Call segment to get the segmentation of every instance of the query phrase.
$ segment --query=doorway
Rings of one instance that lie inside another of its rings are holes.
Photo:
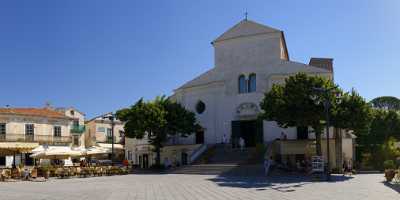
[[[139,161],[140,167],[145,169],[148,168],[149,168],[148,155],[149,154],[143,154],[139,156]]]
[[[242,120],[238,121],[232,121],[232,143],[233,147],[238,147],[238,144],[239,138],[243,138],[245,142],[245,147],[255,147],[257,143],[263,143],[263,126],[262,121],[254,120]]]
[[[181,155],[181,161],[182,165],[187,165],[188,163],[188,154],[184,152],[182,152]]]
[[[25,155],[25,165],[29,166],[33,166],[34,162],[33,163],[33,158],[32,158],[29,156],[33,154],[31,153],[27,153],[23,155]]]
[[[196,137],[195,140],[196,144],[204,144],[204,132],[202,129],[201,131],[197,131],[195,137]]]
[[[308,138],[308,127],[304,126],[300,126],[302,127],[297,127],[297,139],[300,140],[307,140]]]
[[[6,157],[4,156],[0,156],[0,166],[5,166],[6,164]]]

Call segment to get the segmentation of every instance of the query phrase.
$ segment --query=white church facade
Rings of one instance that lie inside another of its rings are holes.
[[[185,138],[173,138],[168,146],[171,150],[172,160],[184,161],[179,154],[187,154],[191,157],[190,152],[196,152],[195,148],[206,145],[211,145],[221,143],[225,135],[227,142],[235,143],[240,137],[244,139],[246,147],[253,147],[260,143],[269,144],[276,141],[275,155],[289,155],[284,157],[293,160],[306,154],[315,137],[307,128],[297,127],[282,129],[274,122],[256,120],[261,111],[260,105],[265,93],[272,88],[273,84],[283,84],[286,78],[301,72],[316,76],[322,76],[333,80],[333,70],[332,59],[326,58],[311,58],[309,65],[289,60],[288,51],[283,31],[245,19],[235,25],[212,42],[214,49],[214,67],[176,89],[171,98],[195,113],[198,121],[204,130]],[[342,160],[340,158],[353,159],[354,139],[351,135],[339,130],[332,128],[331,133],[331,162],[340,167]],[[141,156],[153,157],[150,150],[144,151],[142,147],[151,148],[135,139],[126,139],[126,155],[132,155],[132,161],[142,166]],[[326,155],[326,142],[322,142],[322,152]],[[285,139],[278,141],[281,137],[283,132]],[[335,142],[337,137],[341,142]]]
[[[249,146],[257,142],[269,141],[279,137],[282,131],[273,122],[264,122],[256,127],[255,120],[261,111],[259,105],[267,91],[271,89],[272,85],[283,83],[286,77],[302,72],[309,74],[333,78],[333,71],[327,67],[313,66],[296,62],[290,61],[283,32],[248,20],[243,20],[212,42],[215,52],[215,66],[210,70],[192,80],[175,90],[174,98],[188,109],[193,111],[197,114],[197,118],[204,129],[205,143],[213,144],[221,142],[224,134],[229,138],[234,138],[237,131],[240,136],[241,129],[255,133],[256,129],[261,128],[263,133],[262,141],[254,141],[255,137],[246,142]],[[289,129],[284,131],[290,139],[296,139],[295,131]],[[199,107],[204,107],[204,110],[198,110]]]
[[[282,129],[275,122],[257,121],[257,117],[261,110],[259,105],[263,98],[265,93],[271,89],[273,84],[283,84],[286,78],[300,72],[333,79],[333,72],[332,59],[326,58],[311,58],[309,65],[289,60],[288,51],[283,31],[248,20],[243,20],[224,33],[212,42],[215,56],[215,66],[211,69],[183,85],[174,91],[173,99],[180,103],[188,109],[196,113],[196,117],[205,131],[187,139],[187,142],[213,144],[222,143],[224,135],[231,142],[235,142],[240,137],[244,139],[246,146],[253,147],[258,143],[267,143],[280,138],[284,134],[286,139],[290,141],[300,141],[297,143],[289,142],[280,147],[280,154],[305,154],[307,143],[301,142],[316,138],[312,132],[300,127]],[[335,146],[333,131],[343,131],[331,129],[330,135],[333,140],[331,147],[332,163],[341,164],[335,159],[335,155],[349,159],[353,159],[354,140],[352,136],[345,133],[341,138],[340,146]],[[335,150],[335,147],[341,148]]]

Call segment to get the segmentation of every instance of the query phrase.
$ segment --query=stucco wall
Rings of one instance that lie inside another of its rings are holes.
[[[0,123],[6,123],[6,134],[25,134],[25,124],[34,124],[34,135],[39,135],[54,136],[54,126],[61,126],[61,136],[70,136],[69,124],[69,120],[59,119],[51,119],[40,117],[30,117],[18,116],[0,115]]]

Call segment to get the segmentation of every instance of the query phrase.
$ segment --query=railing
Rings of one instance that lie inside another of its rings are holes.
[[[85,126],[83,125],[73,125],[70,131],[72,133],[77,133],[81,134],[85,132]]]
[[[70,136],[63,136],[43,135],[35,135],[15,134],[0,134],[0,142],[30,142],[49,143],[68,143],[72,142],[72,137]]]
[[[193,163],[195,160],[207,150],[207,145],[205,144],[203,144],[193,152],[190,156],[189,164]]]

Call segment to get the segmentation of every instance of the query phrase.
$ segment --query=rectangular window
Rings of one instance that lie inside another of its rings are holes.
[[[79,127],[79,119],[74,119],[73,124],[74,127]]]
[[[28,135],[34,135],[34,124],[26,124],[25,127],[25,134]]]
[[[0,123],[0,134],[6,134],[6,124],[4,123]]]
[[[132,155],[131,151],[128,151],[128,160],[132,160]]]
[[[54,126],[54,136],[57,137],[61,137],[61,126]]]
[[[104,133],[105,132],[105,128],[103,127],[98,127],[97,130],[97,132],[103,132]]]
[[[112,141],[112,129],[111,128],[107,128],[107,132],[106,136],[107,138],[107,140],[110,144]]]

